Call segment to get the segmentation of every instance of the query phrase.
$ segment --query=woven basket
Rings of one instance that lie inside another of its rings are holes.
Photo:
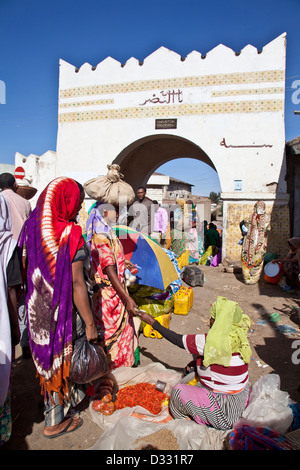
[[[32,198],[37,193],[37,189],[29,186],[18,186],[16,193],[28,200]]]

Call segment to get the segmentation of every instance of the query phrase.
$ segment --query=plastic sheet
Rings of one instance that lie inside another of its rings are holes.
[[[289,430],[293,420],[293,414],[291,409],[289,406],[289,397],[288,393],[280,390],[280,377],[276,374],[269,374],[261,377],[254,383],[252,390],[249,403],[243,414],[241,420],[234,426],[237,427],[244,424],[255,427],[258,426],[265,426],[274,429],[279,433],[284,434]]]
[[[111,416],[105,416],[92,410],[92,401],[89,408],[92,419],[102,428],[103,433],[100,438],[90,450],[130,450],[135,448],[134,443],[138,438],[149,435],[163,429],[169,429],[175,436],[181,450],[222,450],[224,440],[229,431],[220,431],[194,422],[186,419],[174,419],[169,415],[168,407],[164,407],[160,415],[153,415],[143,408],[139,407],[129,408],[125,408],[115,411]],[[135,369],[122,367],[113,371],[114,376],[120,388],[140,382],[156,383],[157,380],[165,382],[166,386],[164,392],[170,394],[172,387],[181,380],[182,375],[172,369],[166,369],[161,363],[151,363],[149,365]]]
[[[166,383],[166,386],[164,392],[170,395],[173,386],[179,382],[182,375],[175,371],[165,368],[161,363],[152,363],[146,366],[137,368],[121,367],[116,369],[111,372],[120,389],[123,387],[145,382],[155,384],[159,380]],[[154,415],[144,408],[140,406],[128,407],[116,411],[110,416],[105,416],[100,413],[95,412],[92,407],[92,400],[89,409],[93,421],[97,423],[104,431],[110,428],[119,421],[122,417],[129,416],[133,416],[147,423],[154,422],[158,423],[167,422],[172,419],[167,406],[163,407],[162,411],[158,415]]]
[[[113,428],[106,431],[90,450],[131,450],[136,448],[134,444],[137,439],[146,436],[164,429],[168,429],[173,433],[177,440],[180,450],[222,450],[224,445],[224,441],[227,435],[231,431],[222,431],[207,427],[185,419],[179,419],[173,420],[165,424],[150,423],[146,423],[136,418],[127,416],[120,419]]]

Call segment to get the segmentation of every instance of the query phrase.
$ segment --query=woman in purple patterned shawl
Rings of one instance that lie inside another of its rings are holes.
[[[26,308],[27,313],[29,340],[33,360],[39,375],[44,402],[45,427],[42,434],[49,439],[81,427],[82,421],[79,417],[67,417],[66,413],[70,407],[75,405],[84,398],[84,391],[70,381],[69,376],[74,340],[79,327],[89,341],[97,340],[98,335],[90,305],[83,273],[84,255],[77,256],[85,247],[80,226],[74,222],[84,198],[84,190],[77,182],[69,178],[60,177],[50,182],[38,199],[36,207],[26,222],[20,236],[19,243],[23,250],[23,260],[26,264],[27,282]],[[78,312],[74,319],[73,301]]]

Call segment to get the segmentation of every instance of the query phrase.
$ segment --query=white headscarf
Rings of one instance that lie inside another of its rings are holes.
[[[6,270],[10,259],[16,246],[16,242],[13,238],[11,231],[11,219],[8,205],[2,194],[0,194],[0,407],[4,404],[9,387],[11,370],[11,354],[12,350],[10,322],[7,301],[8,294]]]

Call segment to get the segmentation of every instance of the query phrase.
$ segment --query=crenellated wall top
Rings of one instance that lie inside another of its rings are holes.
[[[132,80],[132,76],[136,80],[154,79],[174,77],[174,73],[177,77],[187,76],[221,74],[268,70],[285,70],[286,33],[283,33],[259,50],[250,44],[246,45],[241,51],[237,52],[221,43],[204,55],[197,51],[192,51],[185,57],[163,46],[149,55],[142,61],[132,57],[123,64],[111,57],[106,58],[95,66],[86,62],[78,68],[60,58],[60,89],[66,89],[72,87],[85,86],[97,83],[116,83]],[[281,54],[277,53],[281,47]]]

